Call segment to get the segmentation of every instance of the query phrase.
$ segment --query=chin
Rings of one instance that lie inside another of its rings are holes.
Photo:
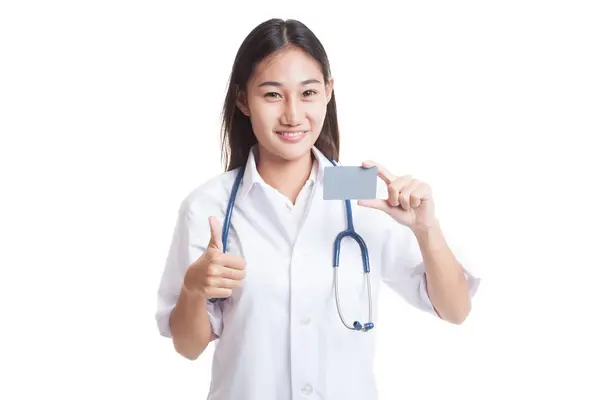
[[[304,144],[305,145],[295,145],[291,148],[287,146],[283,148],[277,145],[276,153],[279,157],[287,161],[294,161],[302,158],[306,156],[312,150],[312,145],[308,145]]]
[[[274,137],[273,140],[269,140],[269,147],[265,149],[270,153],[287,161],[294,161],[306,156],[306,154],[310,153],[317,139],[318,138],[310,134],[305,136],[300,140],[296,142],[285,140],[278,136]]]

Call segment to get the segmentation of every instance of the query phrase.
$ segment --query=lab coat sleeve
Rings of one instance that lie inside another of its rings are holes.
[[[436,312],[428,295],[425,274],[425,267],[419,245],[413,232],[408,228],[398,223],[393,221],[386,236],[383,251],[382,281],[411,305],[420,310],[425,311],[437,316]],[[466,268],[460,251],[450,245],[455,255],[462,266],[463,272],[468,283],[470,297],[473,298],[477,291],[481,279],[475,277],[472,272]]]
[[[159,285],[157,307],[155,316],[159,332],[162,336],[172,338],[169,320],[171,313],[177,302],[181,289],[185,273],[188,267],[204,253],[210,237],[210,228],[208,222],[208,216],[199,215],[193,211],[187,202],[183,202],[180,208],[163,272]],[[221,302],[212,303],[207,301],[206,306],[213,333],[212,340],[219,338],[222,330],[222,313]]]

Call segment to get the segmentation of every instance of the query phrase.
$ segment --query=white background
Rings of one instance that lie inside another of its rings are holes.
[[[593,1],[441,1],[392,3],[370,1],[358,7],[320,2],[170,2],[122,1],[4,1],[0,6],[0,114],[1,234],[0,399],[44,398],[52,394],[71,399],[205,398],[209,385],[212,347],[194,363],[177,356],[168,340],[159,336],[154,319],[156,292],[180,201],[193,188],[222,171],[219,150],[219,117],[232,61],[241,42],[254,26],[270,17],[295,18],[307,24],[323,42],[329,54],[335,79],[342,138],[342,163],[356,164],[365,159],[376,159],[398,174],[410,173],[432,184],[440,219],[454,245],[461,248],[472,269],[483,279],[471,316],[463,326],[451,326],[412,309],[388,291],[383,293],[376,365],[381,399],[540,399],[553,394],[561,398],[598,399],[599,319],[598,191],[600,114],[600,14]]]

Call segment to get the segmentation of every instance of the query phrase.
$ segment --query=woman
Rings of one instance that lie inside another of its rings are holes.
[[[343,241],[340,257],[338,312],[331,247],[339,232],[347,228],[344,201],[323,201],[323,172],[339,156],[339,137],[334,90],[326,52],[314,34],[299,21],[272,19],[257,26],[242,43],[234,63],[223,115],[223,142],[228,171],[199,186],[183,201],[159,291],[157,321],[161,334],[172,339],[177,353],[196,360],[212,340],[216,341],[209,399],[278,400],[296,398],[345,399],[377,399],[377,391],[372,369],[373,335],[370,331],[376,325],[380,282],[384,282],[414,306],[455,324],[467,318],[478,281],[459,265],[446,243],[434,213],[433,201],[429,185],[409,177],[397,177],[372,161],[363,163],[365,167],[378,166],[380,176],[388,185],[389,199],[352,202],[353,225],[368,246],[371,267],[372,321],[368,305],[369,284],[365,279],[360,249],[355,241]],[[242,179],[237,193],[226,244],[222,242],[222,226],[235,179],[240,170]]]

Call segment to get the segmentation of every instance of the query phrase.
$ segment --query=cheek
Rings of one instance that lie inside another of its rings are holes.
[[[267,129],[269,131],[276,121],[277,117],[277,110],[276,106],[268,104],[254,104],[250,106],[250,111],[251,121],[254,129],[258,131]]]
[[[326,108],[327,107],[322,104],[316,104],[307,108],[307,116],[311,123],[318,125],[322,125],[326,115]]]

